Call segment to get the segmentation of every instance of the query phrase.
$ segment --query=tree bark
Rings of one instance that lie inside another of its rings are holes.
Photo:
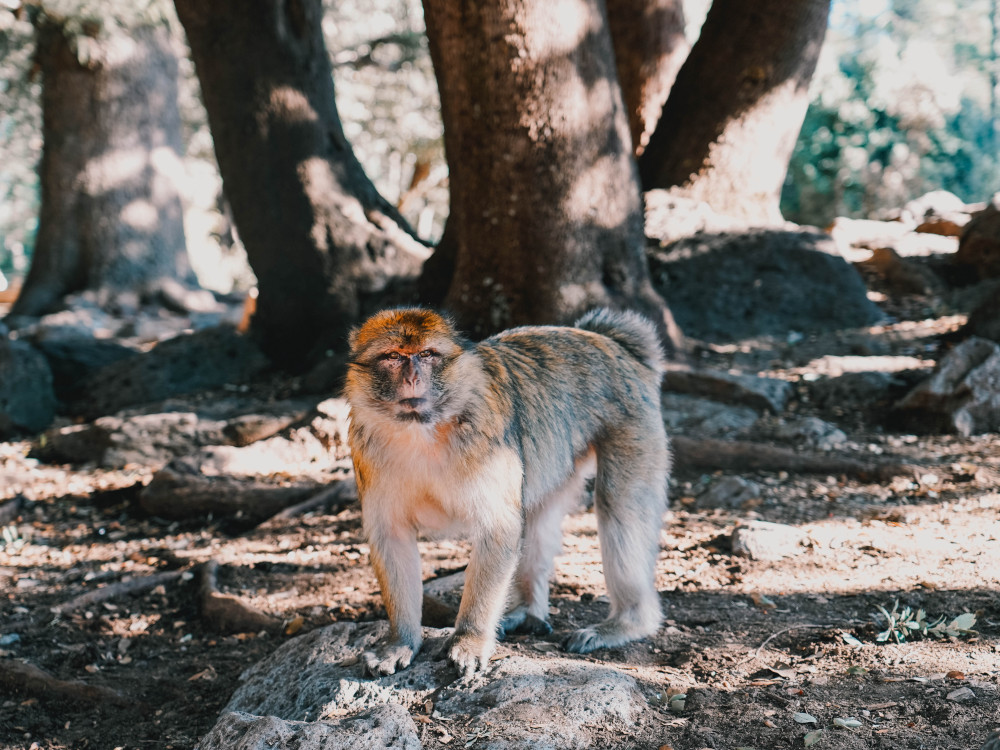
[[[414,236],[397,211],[380,196],[363,171],[345,137],[336,107],[330,62],[322,36],[321,0],[220,0],[209,3],[175,0],[176,9],[187,34],[215,144],[216,155],[235,223],[258,281],[257,309],[251,327],[265,352],[284,365],[296,366],[322,348],[344,348],[347,331],[380,300],[391,284],[402,278],[415,278],[429,252]]]
[[[678,347],[682,339],[665,305],[650,284],[643,248],[643,216],[635,164],[602,1],[556,0],[425,0],[425,20],[441,98],[451,195],[448,233],[455,246],[455,263],[445,302],[465,330],[478,337],[518,324],[568,322],[587,309],[599,305],[636,308],[658,323],[667,341]]]
[[[40,167],[41,202],[37,237],[31,266],[21,292],[11,311],[13,315],[39,315],[55,310],[66,294],[93,289],[104,304],[126,289],[143,294],[154,292],[165,279],[193,281],[186,252],[179,184],[182,174],[181,124],[177,101],[177,56],[170,33],[166,26],[145,26],[125,32],[95,29],[76,34],[67,31],[66,22],[41,12],[36,22],[36,61],[42,75],[43,151]]]
[[[659,122],[639,163],[644,188],[672,188],[681,195],[705,201],[718,211],[763,224],[781,221],[778,201],[787,166],[808,105],[808,88],[825,34],[830,0],[714,0],[699,38],[677,76]]]
[[[619,80],[628,118],[634,153],[638,155],[642,153],[660,117],[662,109],[678,72],[691,49],[685,37],[685,20],[682,0],[606,0],[608,22],[613,44]]]

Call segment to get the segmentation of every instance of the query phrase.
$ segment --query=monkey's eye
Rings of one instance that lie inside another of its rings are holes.
[[[394,360],[400,360],[402,355],[399,352],[393,351],[392,352],[388,352],[382,355],[382,359]]]
[[[422,358],[426,358],[438,356],[438,352],[432,349],[428,349],[420,352],[419,355]]]

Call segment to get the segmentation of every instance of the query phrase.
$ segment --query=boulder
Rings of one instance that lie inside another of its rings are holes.
[[[817,231],[756,230],[741,234],[698,235],[649,252],[652,279],[658,291],[665,297],[680,327],[689,336],[715,342],[727,342],[765,335],[785,336],[791,332],[823,331],[872,325],[885,317],[867,297],[867,290],[858,272],[838,254],[832,238]]]
[[[983,338],[973,337],[962,342],[942,358],[931,377],[919,384],[897,403],[896,408],[905,424],[911,429],[926,432],[942,431],[955,432],[964,436],[1000,431],[1000,345]]]
[[[36,433],[46,428],[54,419],[56,401],[51,370],[44,356],[26,342],[3,337],[0,341],[0,439],[23,433]]]
[[[296,638],[241,675],[241,683],[213,730],[200,743],[201,750],[268,747],[277,750],[312,747],[370,747],[362,737],[357,745],[307,745],[324,736],[330,742],[346,742],[360,736],[354,729],[365,722],[382,732],[372,717],[385,724],[391,747],[409,747],[409,727],[404,718],[416,714],[424,716],[427,737],[446,744],[457,729],[467,734],[466,747],[471,741],[493,749],[564,748],[581,750],[601,743],[600,727],[641,724],[657,714],[632,675],[613,667],[588,660],[544,654],[526,657],[501,646],[498,654],[483,671],[465,680],[443,659],[448,631],[424,628],[425,646],[409,668],[388,677],[372,679],[360,677],[359,653],[374,646],[387,632],[387,622],[365,623],[337,623]],[[271,744],[260,744],[265,733]]]
[[[783,410],[794,389],[789,382],[773,378],[714,370],[695,369],[682,365],[671,365],[664,374],[663,390],[678,393],[684,393],[709,398],[716,401],[747,406],[759,410],[768,410],[778,414]]]
[[[958,250],[953,257],[954,263],[971,268],[979,279],[994,278],[1000,276],[1000,209],[994,201],[984,209],[973,216],[962,232]]]
[[[176,396],[248,381],[268,367],[268,361],[252,341],[229,326],[219,326],[172,338],[140,356],[116,362],[100,370],[81,387],[81,396],[71,407],[71,412],[90,418],[112,414],[132,405],[150,403]]]
[[[704,398],[666,391],[661,396],[661,410],[668,434],[681,434],[696,438],[731,438],[740,436],[749,430],[760,417],[760,413],[752,408],[745,406],[735,406]]]
[[[225,713],[212,730],[197,746],[196,750],[421,750],[421,745],[416,725],[406,709],[401,706],[388,704],[379,706],[353,716],[339,719],[332,717],[324,721],[312,722],[286,721],[273,716],[258,716],[237,712]]]
[[[966,325],[963,329],[963,334],[985,338],[1000,343],[1000,289],[997,289],[994,294],[988,297],[971,312]]]
[[[77,326],[52,326],[38,329],[32,338],[32,343],[46,358],[52,371],[55,390],[59,399],[65,403],[80,398],[82,385],[97,372],[114,363],[140,355],[139,351],[108,339],[99,339]]]

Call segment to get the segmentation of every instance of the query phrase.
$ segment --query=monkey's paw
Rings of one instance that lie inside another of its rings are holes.
[[[470,634],[455,635],[449,647],[448,660],[456,667],[463,677],[469,677],[487,664],[494,649],[493,640],[489,640]]]
[[[572,653],[587,653],[599,649],[608,645],[608,640],[600,631],[598,627],[592,626],[575,631],[568,636],[563,644],[565,650]]]
[[[404,643],[395,642],[382,645],[373,652],[365,652],[362,656],[362,671],[364,676],[377,677],[390,675],[409,666],[420,646],[414,647]]]
[[[501,638],[509,634],[516,634],[540,636],[549,635],[552,631],[552,627],[547,621],[528,613],[526,607],[519,606],[506,614],[500,623],[500,632]]]

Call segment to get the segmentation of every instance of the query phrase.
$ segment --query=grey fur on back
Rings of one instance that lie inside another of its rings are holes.
[[[652,370],[663,373],[665,367],[665,358],[658,334],[653,324],[646,317],[631,311],[618,311],[607,308],[597,308],[586,313],[575,323],[575,327],[604,335],[617,342],[633,356]]]

